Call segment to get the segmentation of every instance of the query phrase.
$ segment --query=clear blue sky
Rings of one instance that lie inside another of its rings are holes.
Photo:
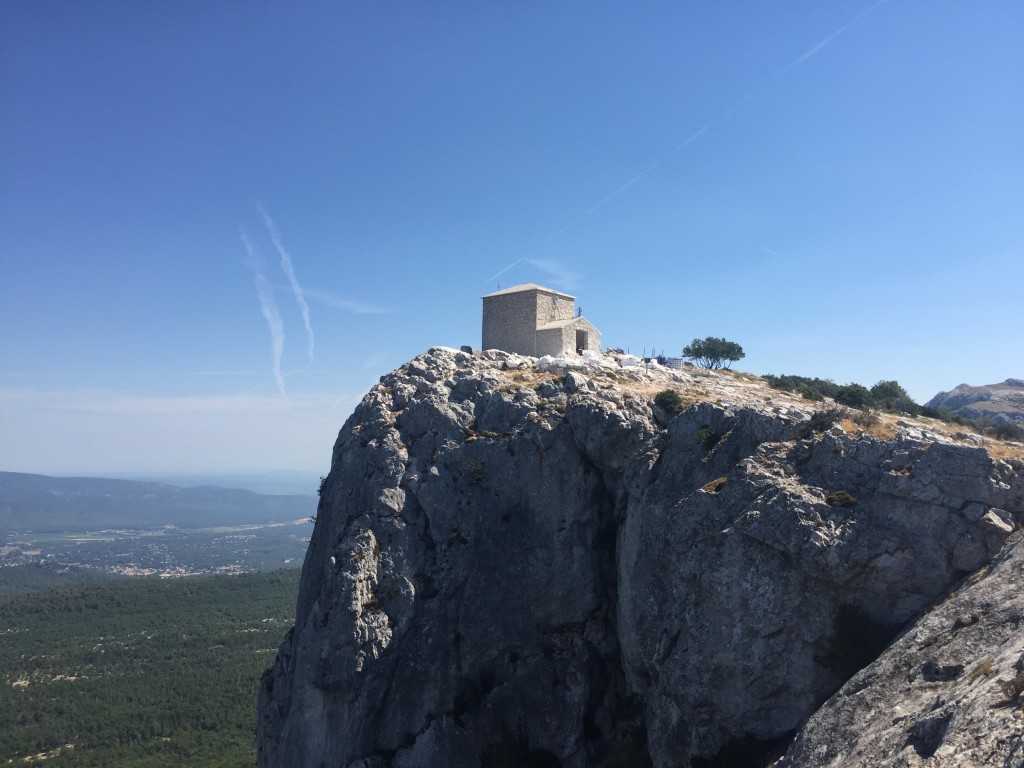
[[[296,469],[326,472],[338,428],[377,377],[434,344],[480,346],[480,295],[501,286],[533,281],[573,293],[608,345],[676,353],[694,337],[726,336],[746,349],[742,370],[822,376],[844,383],[898,379],[919,402],[963,382],[982,384],[1024,374],[1024,3],[1003,1],[867,0],[720,3],[552,1],[416,2],[87,2],[6,0],[0,14],[0,469],[52,473]]]

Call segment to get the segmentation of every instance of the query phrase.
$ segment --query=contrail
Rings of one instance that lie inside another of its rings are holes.
[[[516,261],[509,265],[493,276],[488,280],[484,284],[492,282],[506,272],[526,259],[526,257],[521,257]]]
[[[285,337],[282,320],[273,296],[272,288],[261,268],[258,261],[255,250],[243,231],[239,234],[247,253],[246,265],[253,271],[262,313],[270,332],[271,337],[273,361],[272,365],[274,378],[276,382],[282,399],[286,401],[288,399],[281,370],[281,363]]]
[[[734,102],[724,111],[624,183],[603,198],[587,210],[574,218],[539,244],[534,252],[553,241],[601,208],[651,172],[689,144],[701,137],[706,131],[729,116],[743,104],[762,89],[755,89]],[[778,71],[772,79],[777,80],[794,68],[811,58],[863,18],[889,0],[878,0],[834,32],[813,46],[792,62]],[[528,258],[524,256],[506,267],[488,280],[485,284],[493,281]]]
[[[308,361],[307,368],[314,363],[314,353],[315,339],[310,319],[309,307],[304,297],[302,288],[296,277],[292,260],[289,252],[285,249],[275,224],[262,205],[257,205],[258,210],[268,230],[272,242],[280,257],[282,269],[287,277],[295,299],[301,310],[304,322],[308,343],[307,347]]]
[[[762,245],[762,250],[788,263],[793,263],[791,259],[767,247]]]
[[[563,233],[607,204],[627,189],[636,183],[686,146],[699,138],[709,127],[705,125],[677,145],[668,152],[650,164],[645,168],[560,229],[541,243],[541,246],[547,245],[563,234]]]
[[[854,25],[862,18],[884,3],[888,2],[888,0],[878,0],[859,14],[850,21],[809,49],[798,58],[775,74],[774,79],[778,79],[816,54],[845,32],[850,27]]]
[[[563,290],[576,290],[579,286],[581,275],[569,269],[557,260],[551,259],[529,259],[528,262],[532,265],[542,270],[548,274],[552,283],[557,287]]]
[[[550,243],[610,202],[619,195],[651,172],[686,146],[697,139],[709,128],[705,125],[677,145],[610,193],[541,242],[537,247],[535,251]],[[485,282],[485,284],[492,282],[512,268],[528,258],[524,256],[509,265]]]

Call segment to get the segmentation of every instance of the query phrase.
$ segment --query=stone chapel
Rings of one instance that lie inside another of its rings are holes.
[[[574,296],[531,283],[527,283],[494,292],[483,296],[482,349],[498,349],[508,352],[535,357],[550,355],[554,356],[564,352],[601,351],[601,333],[586,318],[576,313]]]

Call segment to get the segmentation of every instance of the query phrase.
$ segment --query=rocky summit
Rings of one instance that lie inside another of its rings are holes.
[[[1024,516],[1024,448],[948,431],[940,422],[878,417],[799,399],[746,374],[620,365],[604,355],[536,360],[493,351],[470,353],[436,347],[381,379],[341,427],[302,574],[296,621],[260,687],[258,765],[363,768],[554,766],[763,766],[781,758],[784,767],[838,766],[1020,765],[1024,755],[1024,604],[1019,596],[1024,552],[1017,530]]]
[[[1024,425],[1024,380],[1011,378],[999,384],[976,386],[962,384],[947,392],[940,392],[926,404],[931,408],[948,408],[952,413],[971,419],[991,419],[993,423],[1007,422]]]

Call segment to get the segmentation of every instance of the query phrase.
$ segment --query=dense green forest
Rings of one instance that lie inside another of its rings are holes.
[[[63,767],[250,766],[255,764],[254,724],[258,682],[293,620],[299,570],[273,572],[174,580],[120,580],[66,587],[0,599],[0,667],[4,675],[0,706],[0,762]]]
[[[98,569],[67,566],[59,568],[46,567],[38,564],[29,564],[14,566],[3,565],[0,571],[0,599],[31,592],[107,580],[116,578]]]

